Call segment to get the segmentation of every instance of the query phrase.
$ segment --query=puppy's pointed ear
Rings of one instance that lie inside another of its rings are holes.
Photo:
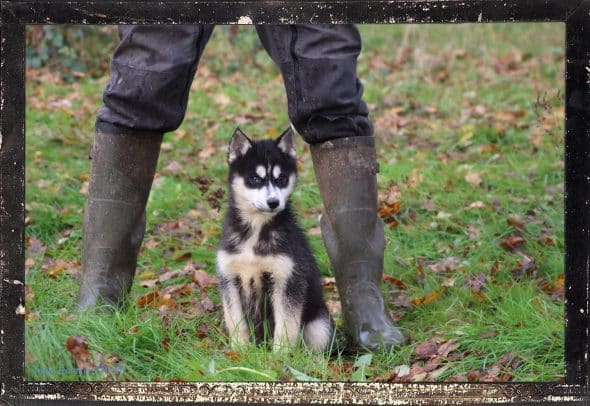
[[[295,141],[294,137],[294,133],[291,127],[290,127],[285,131],[275,140],[276,144],[281,151],[289,155],[293,158],[296,158]]]
[[[248,150],[252,147],[252,143],[250,139],[237,127],[233,134],[229,145],[228,156],[228,163],[230,164],[234,162],[237,158],[245,155]]]

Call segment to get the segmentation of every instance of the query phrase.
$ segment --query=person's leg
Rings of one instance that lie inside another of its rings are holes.
[[[257,26],[258,33],[266,49],[281,69],[287,93],[289,116],[294,126],[310,146],[316,175],[325,210],[321,220],[322,234],[336,280],[341,300],[345,331],[353,344],[371,349],[403,343],[404,338],[401,332],[394,326],[386,313],[380,287],[383,273],[384,237],[383,224],[377,214],[377,166],[372,125],[369,120],[367,106],[362,100],[362,86],[356,75],[356,62],[362,45],[358,31],[353,25]]]
[[[82,265],[83,269],[77,305],[82,309],[102,304],[120,304],[130,289],[134,277],[138,252],[144,235],[146,215],[145,208],[156,168],[163,133],[178,128],[184,116],[190,87],[201,54],[213,30],[213,26],[185,25],[123,26],[119,27],[120,43],[112,59],[110,81],[103,95],[104,105],[98,113],[94,140],[91,152],[91,174],[88,200],[84,218]]]

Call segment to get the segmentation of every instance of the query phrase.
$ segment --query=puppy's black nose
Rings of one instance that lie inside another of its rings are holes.
[[[279,200],[275,198],[272,198],[267,200],[268,207],[271,209],[273,209],[277,208],[279,204]]]

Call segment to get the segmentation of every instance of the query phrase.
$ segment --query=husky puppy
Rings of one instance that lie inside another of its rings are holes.
[[[225,322],[233,345],[249,343],[252,325],[256,342],[260,343],[266,338],[264,333],[272,334],[274,351],[295,344],[301,331],[303,341],[307,347],[317,351],[325,350],[332,337],[333,325],[323,298],[319,270],[304,234],[297,224],[289,199],[296,183],[296,156],[293,131],[289,129],[273,140],[251,141],[238,127],[230,140],[228,156],[230,199],[223,226],[220,248],[217,254],[217,271],[222,298]]]

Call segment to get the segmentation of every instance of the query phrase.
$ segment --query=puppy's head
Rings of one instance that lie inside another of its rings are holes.
[[[228,158],[230,173],[231,194],[237,208],[246,216],[256,216],[260,215],[271,217],[284,210],[296,183],[296,155],[293,131],[289,128],[278,137],[272,140],[252,141],[238,127],[233,134],[229,145]]]

